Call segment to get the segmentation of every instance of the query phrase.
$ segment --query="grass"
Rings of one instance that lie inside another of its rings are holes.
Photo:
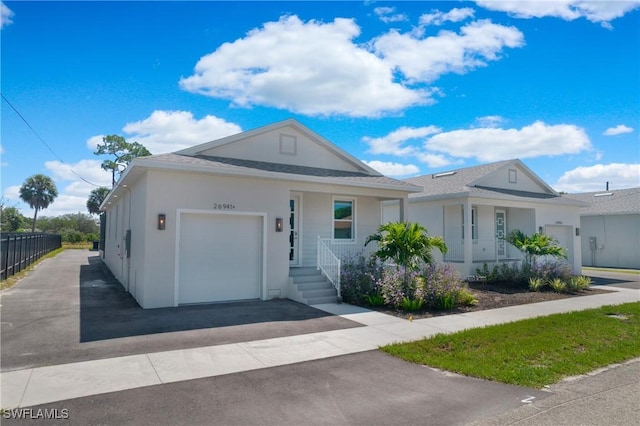
[[[0,291],[8,289],[15,285],[16,283],[26,275],[37,265],[44,260],[55,256],[62,252],[66,248],[63,243],[63,247],[57,249],[50,252],[42,257],[19,272],[9,277],[5,280],[0,281]]]
[[[605,268],[591,267],[587,267],[583,266],[582,269],[594,271],[612,272],[621,273],[625,273],[629,274],[640,275],[640,270],[634,269],[623,269]]]
[[[565,377],[583,374],[608,365],[621,362],[640,356],[640,302],[624,304],[530,319],[499,325],[467,330],[448,335],[442,334],[414,342],[384,346],[380,350],[405,360],[455,372],[460,374],[517,385],[539,388],[557,382]]]
[[[92,249],[93,245],[91,242],[82,242],[76,243],[62,242],[62,247],[66,249],[85,249],[89,250]]]

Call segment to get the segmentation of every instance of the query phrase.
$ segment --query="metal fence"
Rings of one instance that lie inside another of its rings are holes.
[[[0,279],[5,279],[24,269],[48,253],[62,246],[62,240],[60,235],[41,233],[1,233],[0,254]]]

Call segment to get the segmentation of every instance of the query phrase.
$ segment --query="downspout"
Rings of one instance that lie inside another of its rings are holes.
[[[127,246],[126,237],[128,234],[130,240],[131,224],[131,213],[132,195],[131,191],[128,186],[123,184],[122,187],[127,190],[129,194],[128,209],[128,213],[127,228],[125,234],[125,256],[127,264],[127,272],[126,270],[127,278],[127,293],[130,289],[130,254],[131,244],[129,240],[129,246]]]

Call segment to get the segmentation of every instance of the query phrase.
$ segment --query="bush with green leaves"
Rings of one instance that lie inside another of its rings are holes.
[[[384,305],[385,301],[381,293],[380,292],[376,292],[372,294],[368,294],[364,295],[364,298],[367,304],[371,306],[380,306]]]
[[[529,290],[536,292],[541,291],[541,290],[546,284],[545,280],[535,277],[530,277],[528,281],[528,284]]]
[[[588,288],[592,283],[591,278],[585,276],[579,275],[581,276],[575,276],[571,277],[567,284],[569,291],[576,292],[582,291]]]
[[[408,312],[414,312],[419,310],[422,309],[422,308],[424,304],[424,300],[420,299],[411,299],[407,297],[404,297],[401,302],[400,305],[401,309]]]
[[[555,278],[548,281],[548,284],[555,292],[560,293],[564,292],[567,290],[567,286],[566,282],[559,278]]]
[[[343,258],[341,262],[340,280],[341,294],[344,302],[357,305],[362,305],[366,303],[365,296],[375,294],[377,291],[376,284],[382,275],[382,265],[373,257],[368,257],[361,253],[352,256]]]

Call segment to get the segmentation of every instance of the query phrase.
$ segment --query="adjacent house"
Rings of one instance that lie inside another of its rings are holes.
[[[587,266],[640,269],[640,188],[602,191],[567,195],[567,197],[589,204],[580,209],[580,224],[582,240],[582,265]]]
[[[520,262],[522,257],[518,250],[503,239],[511,230],[518,229],[529,235],[538,232],[543,232],[552,236],[567,250],[568,260],[575,273],[580,273],[581,267],[580,220],[579,208],[585,203],[561,195],[554,190],[517,158],[488,164],[405,179],[407,183],[423,187],[423,192],[409,194],[408,220],[418,222],[427,228],[429,235],[444,237],[448,251],[440,260],[453,264],[463,276],[476,275],[476,268],[481,268],[485,262],[490,268],[497,264]],[[386,202],[385,207],[385,220],[398,220],[397,202]]]
[[[382,202],[393,201],[406,209],[408,194],[423,190],[410,183],[387,178],[296,121],[288,120],[210,142],[177,152],[134,159],[101,206],[106,214],[103,260],[115,276],[143,308],[171,307],[186,304],[256,299],[289,298],[310,304],[337,300],[334,288],[327,290],[315,275],[320,267],[324,274],[321,280],[335,283],[335,255],[362,247],[362,241],[382,224]],[[404,208],[400,208],[399,218],[404,218]]]

